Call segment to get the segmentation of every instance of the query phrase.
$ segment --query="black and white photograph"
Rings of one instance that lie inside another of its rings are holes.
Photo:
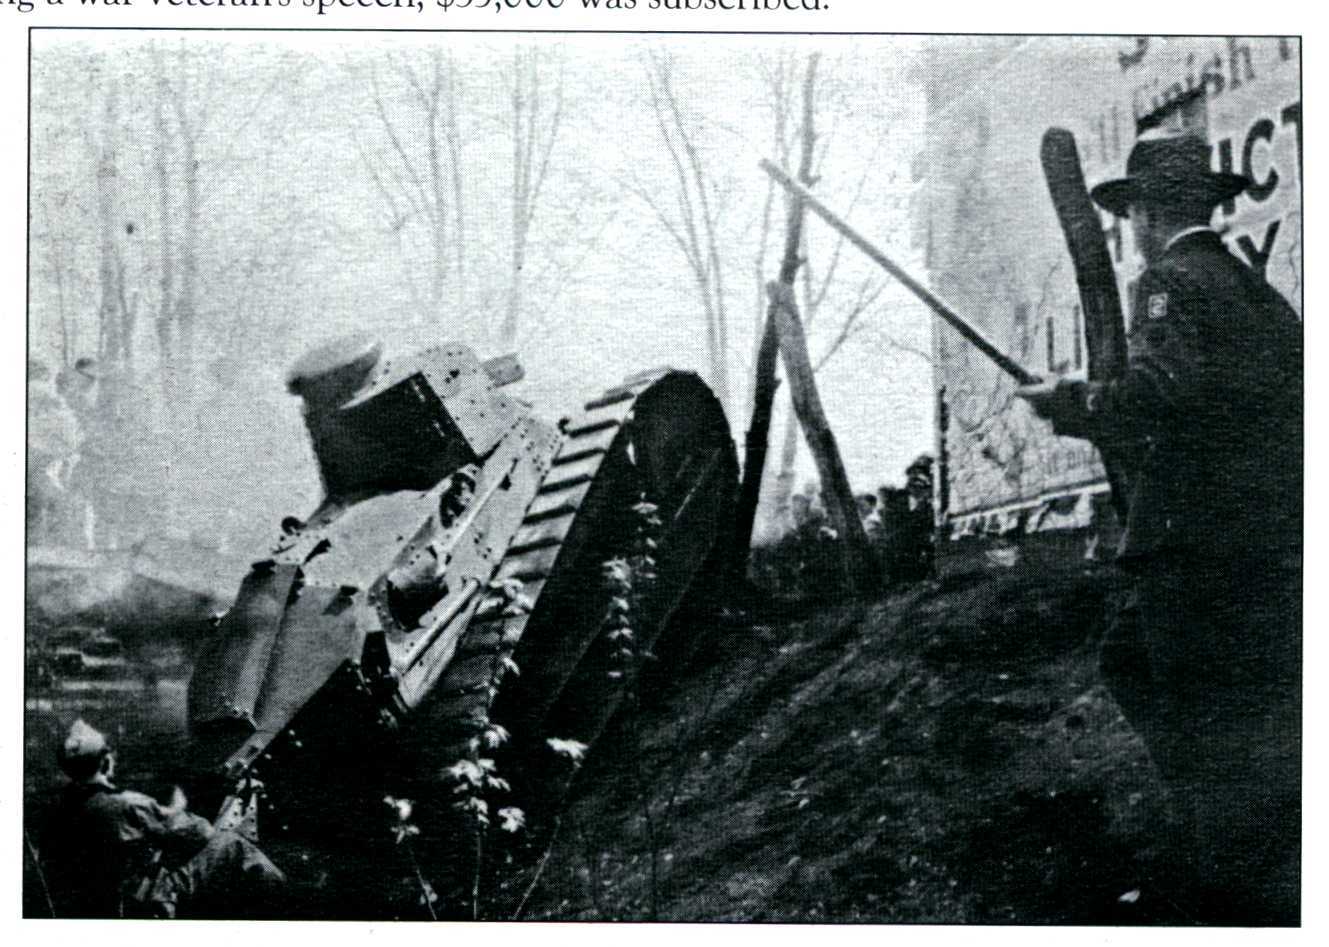
[[[596,31],[451,30],[427,10],[388,29],[156,28],[71,9],[64,25],[26,30],[26,342],[21,715],[22,916],[37,934],[58,918],[417,922],[752,922],[757,924],[1297,928],[1303,915],[1303,580],[1304,433],[1302,37],[1224,34],[1219,19],[1194,24],[1207,35],[780,32],[773,12],[711,21],[720,33]],[[223,26],[222,11],[198,11],[193,25]]]

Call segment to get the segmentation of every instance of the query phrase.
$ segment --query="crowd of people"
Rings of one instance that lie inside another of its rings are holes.
[[[925,453],[914,460],[905,470],[905,486],[883,485],[875,492],[866,492],[856,495],[857,513],[885,581],[890,585],[920,581],[932,575],[934,558],[933,458]],[[843,590],[840,539],[830,521],[822,493],[814,481],[791,494],[787,519],[782,536],[764,551],[754,551],[753,560],[757,581],[785,597],[817,599],[837,596]]]

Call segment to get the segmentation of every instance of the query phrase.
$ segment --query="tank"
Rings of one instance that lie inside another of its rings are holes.
[[[632,686],[645,655],[669,653],[659,636],[692,588],[721,574],[728,559],[738,463],[721,405],[697,375],[665,368],[634,375],[553,424],[538,420],[529,404],[508,393],[524,373],[513,356],[483,362],[465,346],[450,343],[389,359],[377,341],[363,337],[338,341],[303,357],[288,374],[288,390],[299,398],[325,495],[312,514],[280,522],[271,550],[253,564],[195,666],[188,697],[193,772],[210,774],[224,799],[220,821],[260,835],[266,847],[295,844],[308,861],[308,845],[370,851],[390,836],[373,817],[387,794],[417,799],[415,819],[435,841],[450,833],[447,772],[503,758],[517,804],[558,798],[567,774],[548,761],[550,738],[592,745]]]

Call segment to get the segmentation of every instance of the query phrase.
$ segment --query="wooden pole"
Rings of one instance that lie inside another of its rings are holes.
[[[843,571],[847,587],[852,593],[863,594],[881,586],[882,577],[880,566],[867,538],[843,464],[836,439],[828,421],[817,390],[804,332],[792,290],[784,284],[773,282],[768,287],[776,320],[782,358],[793,404],[821,479],[823,498],[828,515],[840,541]]]
[[[778,279],[767,286],[769,304],[756,366],[753,413],[745,444],[745,462],[736,518],[736,562],[746,564],[768,447],[770,421],[777,384],[775,373],[777,357],[782,354],[791,390],[791,399],[820,474],[828,514],[840,540],[841,560],[847,586],[855,594],[879,586],[880,572],[862,526],[837,446],[816,389],[805,338],[794,300],[795,279],[800,265],[806,189],[800,188],[788,194],[785,243]],[[809,185],[814,182],[812,170],[815,135],[813,120],[814,92],[818,55],[812,54],[803,83],[803,119],[799,177]]]
[[[774,306],[769,306],[756,362],[752,418],[746,436],[742,483],[737,503],[734,570],[736,579],[742,577],[748,558],[767,453],[773,401],[778,385],[776,370],[779,353],[779,344],[774,317]]]

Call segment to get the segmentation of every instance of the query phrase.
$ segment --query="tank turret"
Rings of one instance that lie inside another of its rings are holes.
[[[382,345],[366,337],[352,337],[318,348],[299,360],[287,377],[288,390],[302,398],[305,419],[327,494],[342,497],[373,491],[428,488],[450,473],[485,457],[512,426],[516,413],[511,401],[496,392],[494,380],[470,349],[457,345],[432,348],[395,360],[382,359]]]

